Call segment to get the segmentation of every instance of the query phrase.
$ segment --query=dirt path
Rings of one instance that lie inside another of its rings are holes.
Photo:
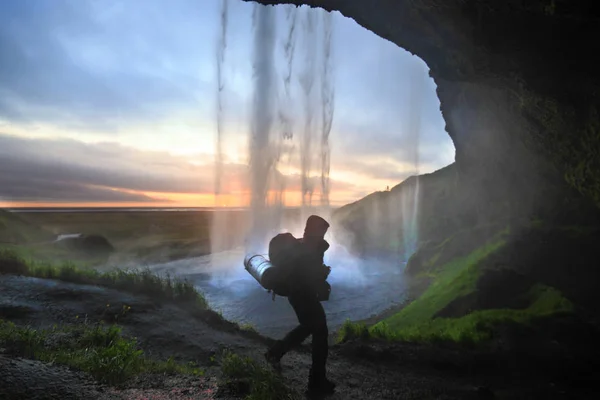
[[[265,342],[238,331],[217,329],[175,305],[157,304],[150,299],[108,289],[41,279],[7,276],[0,276],[0,318],[11,320],[16,323],[42,327],[64,322],[71,323],[82,318],[94,321],[101,319],[111,320],[120,313],[124,305],[132,308],[123,316],[119,316],[118,323],[123,326],[125,334],[136,337],[147,355],[162,359],[172,356],[183,361],[194,361],[208,370],[206,377],[185,377],[141,378],[120,389],[105,387],[93,383],[83,375],[64,368],[33,361],[15,360],[0,356],[0,388],[0,398],[56,399],[208,399],[215,398],[217,387],[215,376],[219,371],[212,358],[226,349],[261,360],[266,346]],[[373,348],[353,344],[332,347],[329,363],[330,375],[339,385],[337,393],[329,398],[334,400],[397,399],[530,399],[534,398],[553,399],[569,398],[565,389],[544,381],[526,380],[500,374],[492,368],[490,372],[473,370],[467,354],[424,346],[397,345],[393,348],[377,350]],[[283,361],[283,374],[289,385],[303,393],[310,364],[310,356],[307,346],[287,355]],[[590,398],[585,390],[578,392],[578,399]],[[23,394],[24,387],[30,387],[32,391]],[[33,383],[26,380],[36,377]]]
[[[0,399],[57,399],[71,400],[85,398],[98,398],[100,393],[97,389],[97,385],[84,375],[59,366],[54,366],[31,360],[13,359],[0,355]]]

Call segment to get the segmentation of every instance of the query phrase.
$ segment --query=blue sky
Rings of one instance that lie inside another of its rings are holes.
[[[205,205],[211,201],[216,127],[216,50],[220,25],[221,0],[2,0],[0,4],[0,204],[43,203],[146,203],[182,205]],[[331,136],[332,160],[331,173],[333,202],[340,204],[398,183],[415,170],[415,148],[419,148],[418,171],[427,173],[453,162],[455,152],[439,110],[434,83],[428,76],[428,68],[420,59],[367,31],[353,21],[334,12],[333,57],[335,96],[335,114]],[[227,189],[232,197],[244,190],[252,93],[252,14],[255,4],[229,0],[229,21],[224,77],[226,86],[224,104]],[[278,66],[283,65],[283,39],[286,30],[285,7],[276,8],[277,39],[275,53]],[[409,133],[411,121],[419,120],[419,134]],[[307,12],[324,13],[304,8],[297,10],[300,19]],[[293,113],[299,122],[303,110],[296,106]],[[297,176],[290,176],[291,191],[297,186]],[[302,50],[299,43],[296,49],[299,62]]]

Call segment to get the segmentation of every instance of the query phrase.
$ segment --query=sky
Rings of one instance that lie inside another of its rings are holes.
[[[0,207],[45,206],[160,206],[178,207],[243,206],[249,199],[248,169],[253,87],[253,12],[255,4],[230,0],[223,77],[223,146],[224,150],[223,195],[215,202],[217,47],[219,41],[221,0],[0,0]],[[454,147],[445,129],[434,84],[423,61],[337,13],[333,14],[332,62],[335,105],[331,135],[331,203],[339,206],[398,183],[414,173],[428,173],[454,162]],[[285,6],[275,8],[276,39],[274,54],[278,74],[274,79],[281,94],[284,59],[283,46],[287,30]],[[279,168],[286,181],[288,205],[298,205],[300,197],[299,169],[295,158]],[[293,76],[294,101],[288,105],[298,132],[304,117],[297,76]],[[300,71],[306,64],[304,41],[300,39],[296,46],[295,68]],[[302,8],[297,11],[300,21],[309,11],[321,17],[325,11]],[[303,24],[296,30],[302,38]]]

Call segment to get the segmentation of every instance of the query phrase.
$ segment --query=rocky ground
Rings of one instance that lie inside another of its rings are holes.
[[[16,358],[0,354],[0,399],[207,399],[220,398],[218,356],[225,349],[260,360],[268,341],[253,334],[222,326],[217,328],[175,305],[157,304],[150,299],[113,290],[48,280],[0,275],[0,318],[35,327],[48,327],[58,323],[105,320],[113,322],[116,316],[126,335],[137,338],[140,346],[148,356],[163,360],[171,356],[181,361],[194,361],[207,370],[205,376],[139,376],[118,387],[103,386],[84,374],[57,365]],[[508,367],[506,360],[499,362],[493,355],[447,347],[398,344],[393,346],[370,344],[351,343],[332,347],[329,364],[331,378],[339,383],[339,390],[330,399],[531,399],[596,398],[595,388],[586,382],[561,382],[536,373]],[[310,363],[309,350],[307,346],[286,356],[283,361],[283,374],[287,384],[302,394]],[[127,314],[119,315],[123,305],[132,307]]]

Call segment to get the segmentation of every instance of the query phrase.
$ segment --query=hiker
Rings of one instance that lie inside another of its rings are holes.
[[[323,261],[325,251],[329,248],[329,244],[323,239],[329,227],[329,223],[320,217],[313,215],[307,219],[303,237],[300,241],[299,249],[300,255],[297,263],[294,267],[289,278],[290,292],[288,300],[295,312],[300,325],[288,333],[283,340],[278,341],[265,355],[268,362],[276,369],[280,369],[280,361],[284,354],[294,347],[299,346],[308,336],[312,335],[312,365],[309,376],[308,387],[309,392],[333,393],[336,385],[326,378],[326,363],[328,355],[328,330],[325,312],[320,302],[329,299],[330,287],[326,280],[331,270]]]

